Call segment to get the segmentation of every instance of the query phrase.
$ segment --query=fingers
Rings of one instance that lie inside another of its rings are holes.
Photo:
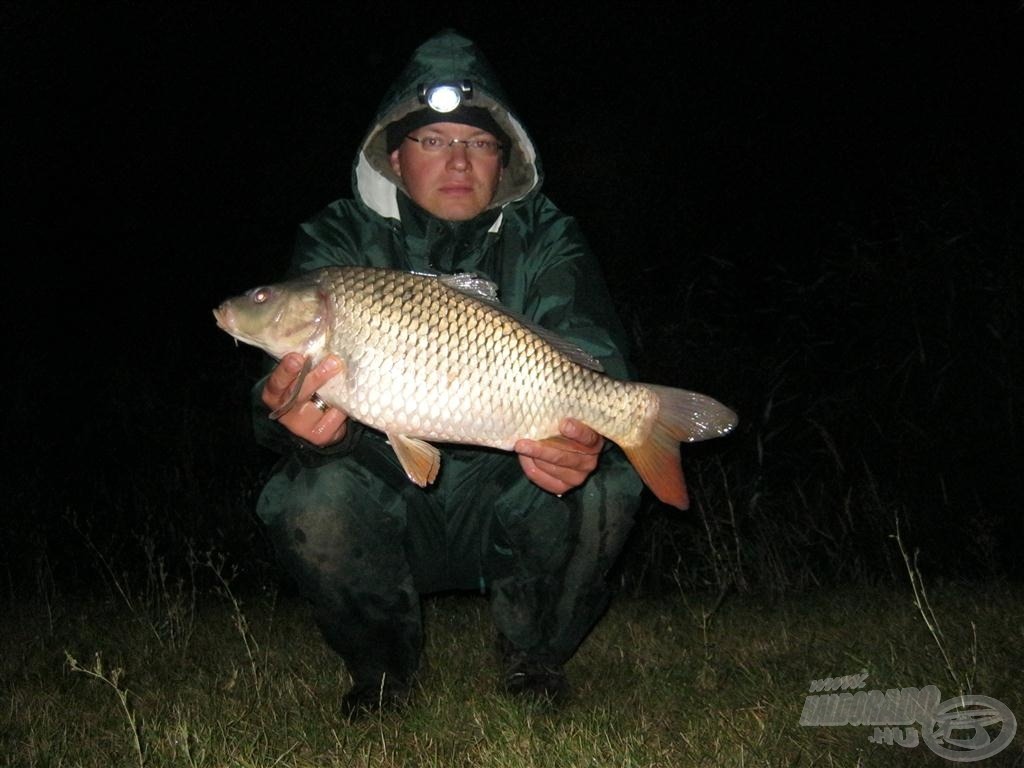
[[[344,437],[347,431],[347,414],[334,406],[322,411],[310,398],[314,392],[342,370],[342,363],[337,357],[329,356],[310,371],[300,383],[300,375],[305,362],[303,356],[297,353],[291,353],[282,358],[269,377],[262,392],[262,400],[272,411],[281,408],[294,399],[293,406],[280,416],[278,421],[295,435],[315,445],[322,447],[336,442]],[[293,392],[295,386],[301,386],[297,393]]]
[[[347,426],[348,418],[346,413],[337,408],[331,407],[320,416],[314,415],[310,417],[312,424],[306,431],[297,434],[304,439],[320,448],[340,441],[347,433]],[[299,427],[300,431],[308,423],[303,415],[303,422]],[[316,406],[311,403],[316,411],[320,413]]]
[[[300,353],[290,353],[284,356],[272,372],[265,385],[262,395],[263,402],[272,409],[281,408],[292,396],[293,388],[306,361]],[[302,388],[295,399],[307,399],[324,383],[341,370],[341,362],[336,356],[328,356],[319,365],[312,369],[302,382]]]
[[[516,443],[515,450],[519,455],[520,465],[529,479],[543,489],[560,495],[581,485],[597,466],[604,439],[600,434],[578,421],[567,419],[561,425],[561,435],[539,441],[521,440]]]
[[[263,403],[273,410],[281,406],[287,398],[287,393],[299,374],[303,364],[303,357],[297,353],[289,353],[281,359],[268,378],[261,395]]]
[[[550,463],[568,467],[589,466],[600,453],[603,447],[604,439],[600,434],[580,422],[567,418],[561,425],[561,435],[555,436],[538,441],[526,440],[519,440],[515,447],[517,453]]]
[[[604,439],[600,434],[585,424],[573,419],[565,419],[560,426],[561,436],[556,436],[548,439],[552,445],[562,446],[566,451],[575,453],[592,454],[598,454],[603,447]]]

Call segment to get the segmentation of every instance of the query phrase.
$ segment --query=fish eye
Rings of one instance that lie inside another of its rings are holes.
[[[250,291],[249,295],[253,303],[258,304],[264,303],[271,298],[272,291],[268,288],[263,287],[257,288]]]

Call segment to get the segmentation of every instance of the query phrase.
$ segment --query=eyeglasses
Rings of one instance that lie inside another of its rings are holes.
[[[469,155],[484,157],[494,157],[502,150],[503,146],[500,142],[478,138],[472,138],[467,140],[457,139],[447,139],[443,137],[430,135],[418,138],[407,134],[406,138],[419,144],[422,150],[427,153],[436,154],[452,147],[456,144],[463,144]]]

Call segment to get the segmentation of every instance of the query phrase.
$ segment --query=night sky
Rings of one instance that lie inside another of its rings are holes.
[[[167,437],[191,429],[198,444],[221,411],[233,428],[257,358],[217,331],[209,311],[227,296],[281,276],[296,226],[335,198],[349,196],[352,156],[384,92],[418,44],[444,26],[475,39],[498,73],[514,107],[537,142],[546,177],[544,190],[561,209],[577,217],[602,264],[629,329],[664,328],[677,295],[665,287],[687,282],[702,288],[702,322],[714,327],[718,308],[751,354],[775,352],[783,326],[765,320],[801,315],[803,297],[828,277],[825,267],[942,219],[942,242],[986,232],[1003,249],[1021,245],[1024,157],[1024,12],[1014,3],[839,4],[726,2],[597,5],[583,13],[553,2],[529,13],[517,3],[362,3],[282,4],[6,3],[0,11],[0,57],[5,94],[3,211],[8,271],[5,329],[9,423],[6,459],[21,478],[60,486],[89,471],[117,483],[158,459]],[[711,393],[756,418],[772,395],[742,391],[738,373],[714,369],[717,350],[694,358],[685,384],[735,388]],[[854,351],[869,348],[889,331],[883,317],[856,335],[840,323],[834,339],[818,325],[814,343]],[[980,427],[1000,436],[1001,474],[1019,436],[1020,413]],[[1009,356],[999,370],[1021,373],[1019,315],[992,354]],[[921,272],[884,259],[865,267],[889,284],[919,280]],[[1020,269],[990,282],[992,306],[1021,298]],[[673,354],[641,345],[642,371],[662,375],[680,367]],[[836,354],[808,369],[805,393],[830,390]],[[1020,379],[1003,379],[1008,402],[1020,407]],[[981,308],[937,295],[954,316]],[[182,428],[182,405],[199,422]],[[841,314],[845,298],[839,292],[829,300]]]

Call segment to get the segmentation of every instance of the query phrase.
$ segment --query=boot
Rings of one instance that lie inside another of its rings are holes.
[[[356,683],[342,698],[340,708],[344,718],[351,722],[376,713],[401,709],[410,697],[411,687],[407,681],[385,675],[379,681]]]
[[[529,654],[516,648],[503,636],[499,634],[497,643],[500,662],[502,667],[502,686],[504,691],[511,695],[531,698],[558,707],[566,702],[570,693],[570,686],[562,665]]]

